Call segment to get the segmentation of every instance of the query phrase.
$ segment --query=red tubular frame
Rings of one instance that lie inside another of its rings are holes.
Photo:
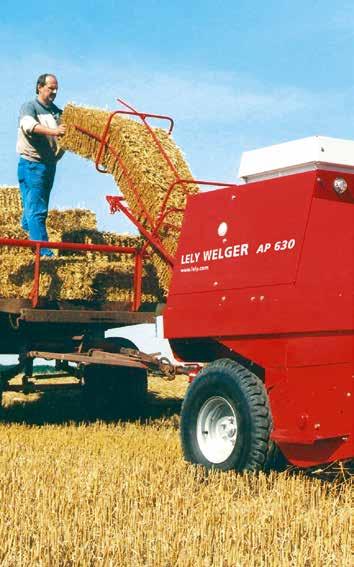
[[[146,118],[154,118],[162,120],[166,120],[170,122],[170,126],[167,134],[170,135],[174,126],[174,121],[170,116],[146,113],[140,113],[121,99],[116,99],[123,105],[130,109],[129,111],[117,110],[110,113],[101,136],[97,135],[85,128],[76,125],[76,129],[100,142],[95,162],[96,170],[101,173],[107,173],[105,169],[101,167],[101,159],[105,149],[107,147],[119,164],[135,197],[144,215],[151,226],[155,225],[152,219],[141,200],[140,195],[133,183],[122,159],[112,146],[108,142],[109,129],[112,121],[115,115],[121,114],[139,117],[147,129],[157,145],[160,152],[178,179],[178,174],[175,168],[158,139],[155,133],[146,120]]]
[[[95,139],[100,143],[95,160],[96,170],[101,173],[108,173],[102,166],[101,162],[105,148],[111,153],[118,163],[123,173],[140,209],[139,218],[143,217],[148,222],[149,230],[140,222],[122,202],[124,198],[117,196],[107,196],[106,198],[110,206],[111,213],[120,211],[137,227],[139,231],[146,239],[148,243],[144,245],[144,251],[149,244],[158,251],[173,269],[174,258],[165,248],[158,236],[159,229],[164,225],[169,228],[176,229],[174,225],[165,222],[166,217],[172,213],[183,213],[185,209],[178,209],[174,207],[168,207],[168,202],[173,192],[177,186],[191,184],[220,187],[237,187],[233,184],[191,179],[181,179],[175,167],[152,128],[147,121],[147,118],[152,118],[169,121],[170,125],[168,135],[172,132],[174,124],[173,119],[166,115],[153,114],[138,111],[120,98],[116,100],[130,110],[116,110],[110,113],[101,136],[94,133],[76,124],[75,129]],[[168,188],[156,221],[152,219],[142,201],[139,191],[135,186],[121,157],[112,146],[108,143],[109,131],[113,119],[117,114],[129,115],[140,119],[156,144],[159,151],[175,178]]]
[[[150,224],[153,224],[153,221],[141,200],[140,196],[131,179],[123,161],[111,145],[106,142],[103,146],[105,145],[118,162],[125,176],[132,191],[136,198],[137,202],[142,209],[142,213],[146,217]],[[76,126],[77,130],[95,139],[100,142],[103,142],[103,137],[102,139],[97,135],[82,127]],[[106,170],[100,169],[100,165],[96,158],[95,164],[96,166],[96,170],[101,173],[106,173]],[[98,156],[101,152],[102,155],[101,146],[98,151]]]
[[[110,205],[110,209],[112,213],[119,211],[123,212],[128,219],[137,227],[139,231],[148,241],[148,243],[153,245],[155,249],[157,249],[169,264],[173,266],[174,262],[174,258],[167,252],[158,238],[154,237],[154,233],[149,232],[132,214],[126,206],[122,204],[122,198],[114,196],[106,196],[107,201]]]

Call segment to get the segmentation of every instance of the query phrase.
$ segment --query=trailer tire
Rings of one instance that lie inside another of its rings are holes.
[[[187,461],[209,468],[224,470],[249,471],[257,471],[266,469],[268,453],[271,446],[270,437],[272,421],[267,394],[262,381],[250,371],[234,361],[227,359],[221,359],[212,363],[201,371],[190,386],[182,405],[180,434],[184,456]]]
[[[83,400],[89,419],[121,420],[137,419],[144,416],[147,400],[147,373],[145,369],[100,365],[90,365],[84,369]],[[137,348],[130,340],[122,338],[107,338],[98,345],[107,352],[119,352],[121,347],[130,348]]]

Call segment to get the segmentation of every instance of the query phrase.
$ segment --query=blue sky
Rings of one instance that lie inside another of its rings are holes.
[[[354,2],[321,0],[275,1],[168,1],[65,1],[44,5],[30,0],[17,2],[2,0],[0,20],[0,73],[2,85],[0,100],[0,184],[16,184],[17,157],[15,151],[17,117],[20,104],[33,97],[35,80],[42,72],[53,72],[58,76],[60,89],[56,102],[62,108],[68,101],[112,109],[116,107],[115,98],[120,97],[146,112],[169,114],[177,120],[174,137],[185,153],[195,177],[225,181],[236,180],[241,151],[315,134],[345,138],[354,138],[353,102],[354,98]],[[104,195],[117,192],[112,177],[97,174],[92,165],[68,153],[59,165],[50,205],[59,207],[88,206],[97,212],[100,228],[122,231],[130,230],[130,224],[118,216],[108,215]]]

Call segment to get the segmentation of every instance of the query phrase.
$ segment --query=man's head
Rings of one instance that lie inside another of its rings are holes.
[[[58,88],[58,83],[55,75],[46,73],[39,76],[37,80],[36,87],[36,94],[38,95],[38,99],[43,103],[47,105],[51,103],[55,100]]]

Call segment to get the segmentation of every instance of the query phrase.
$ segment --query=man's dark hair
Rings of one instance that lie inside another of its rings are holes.
[[[36,83],[36,94],[39,94],[39,87],[41,87],[45,86],[47,77],[55,77],[55,75],[50,73],[46,73],[39,76]]]

